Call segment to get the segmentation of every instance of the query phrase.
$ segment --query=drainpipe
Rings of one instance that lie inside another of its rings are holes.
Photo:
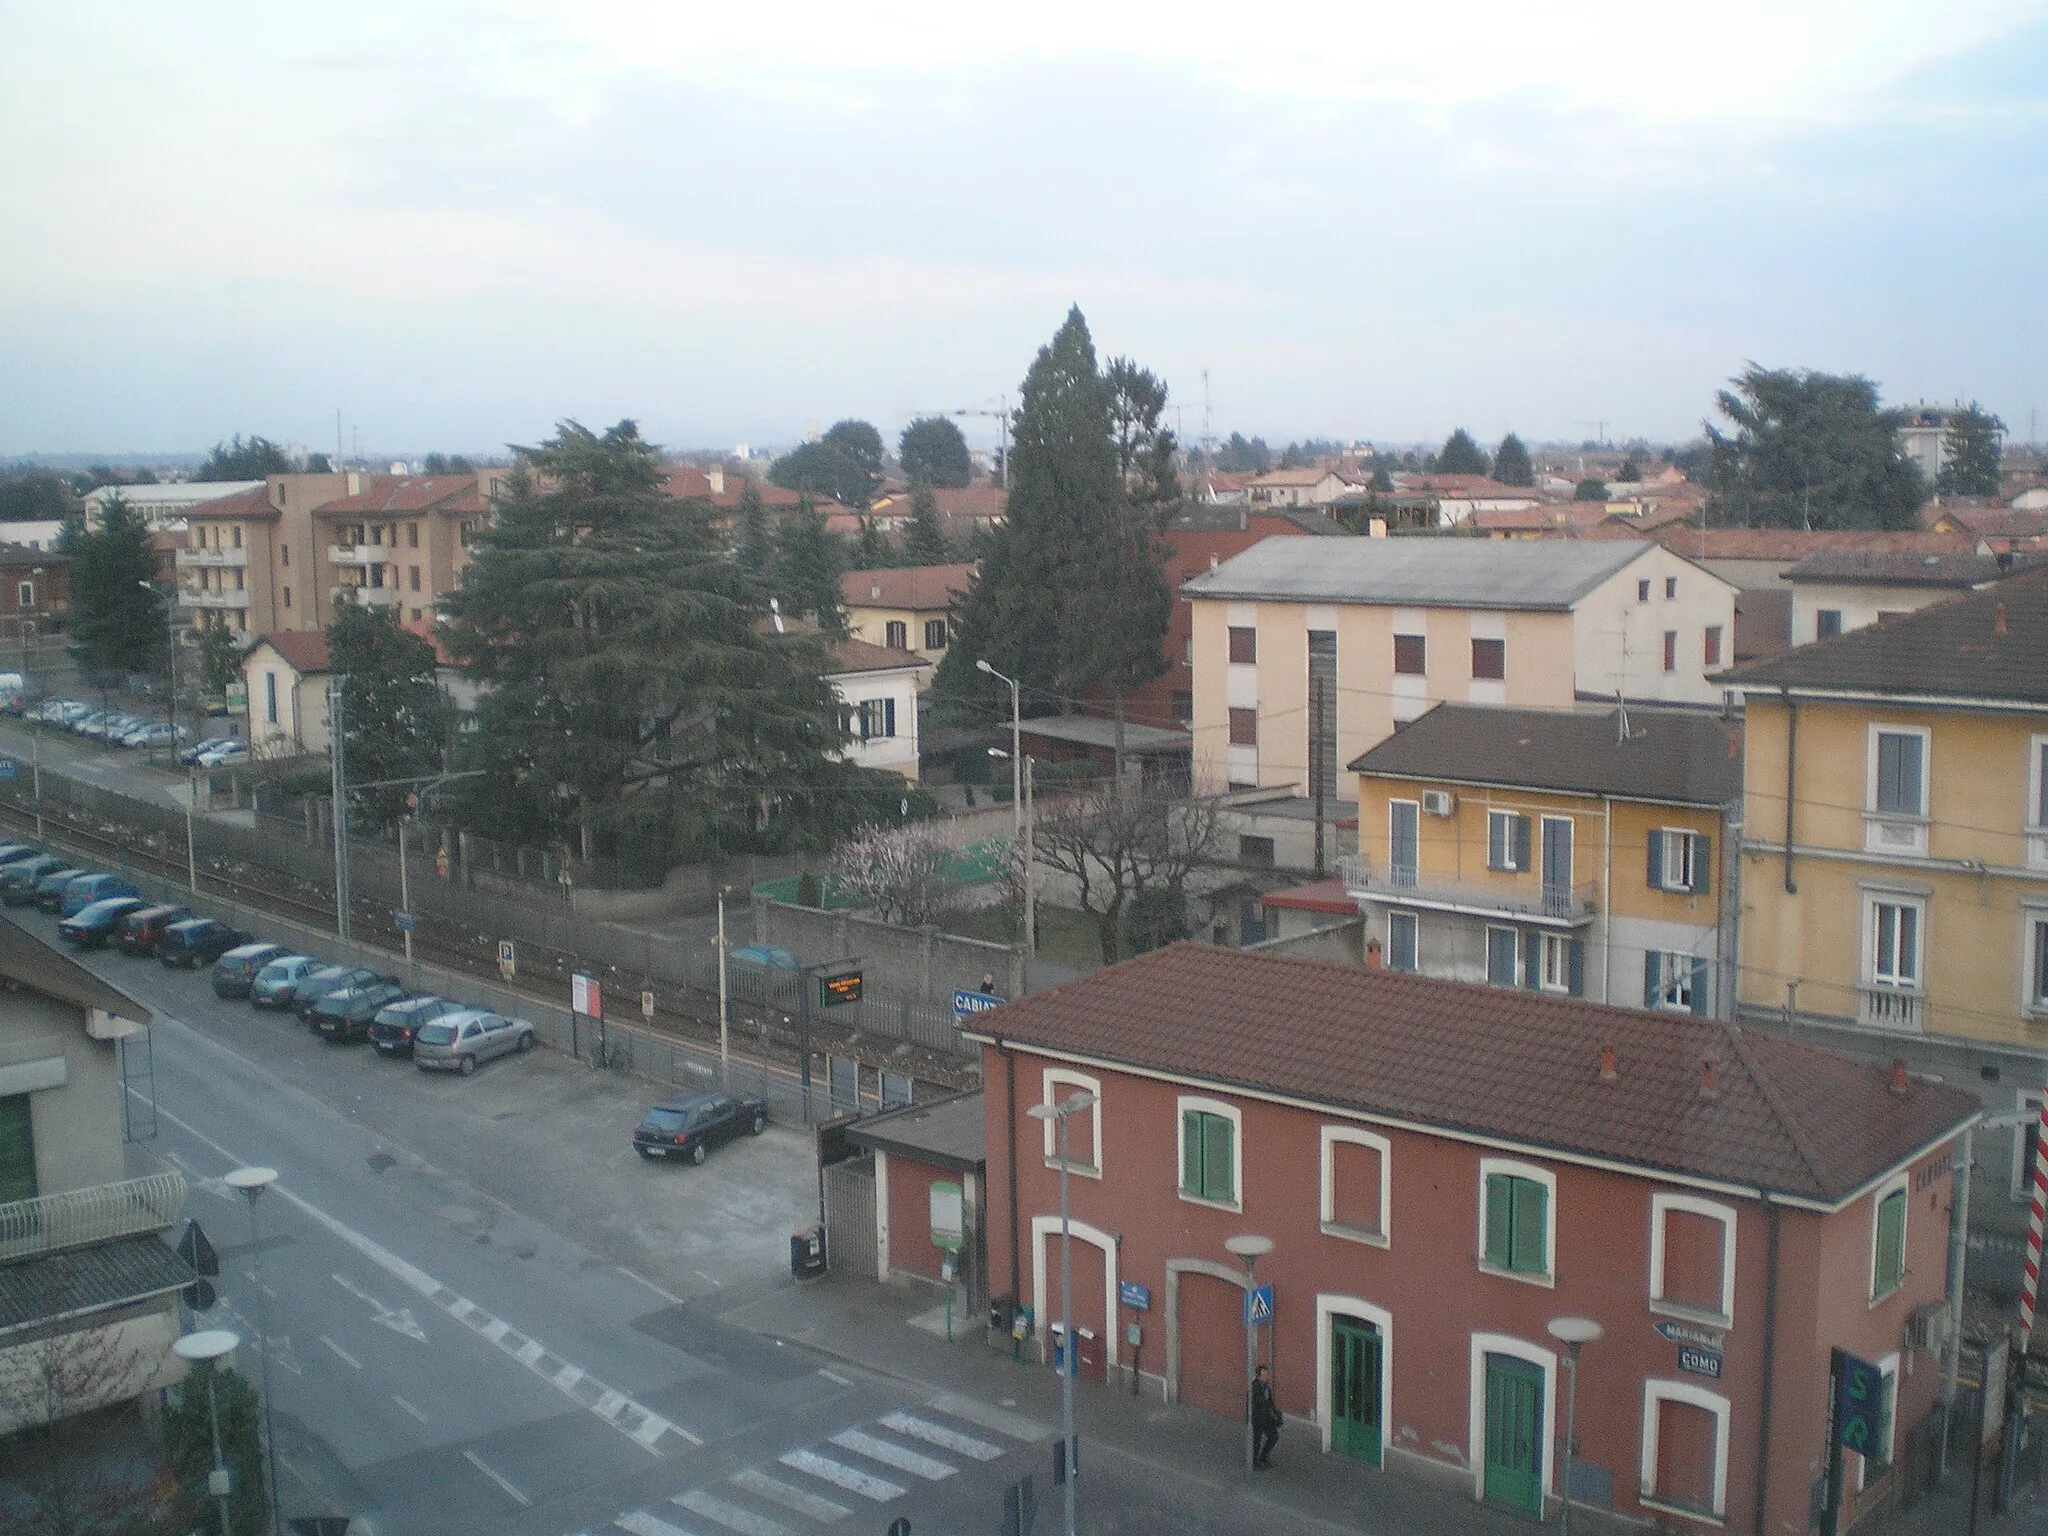
[[[1758,1456],[1755,1485],[1755,1531],[1761,1536],[1767,1529],[1767,1505],[1771,1439],[1780,1249],[1780,1210],[1768,1192],[1760,1189],[1758,1193],[1768,1217],[1763,1349],[1759,1411]]]
[[[1788,689],[1781,685],[1780,698],[1787,712],[1788,724],[1785,794],[1784,849],[1784,889],[1787,894],[1797,895],[1793,853],[1795,826],[1795,785],[1798,717],[1796,704],[1792,700]]]
[[[1009,1216],[1009,1263],[1010,1293],[1013,1306],[1021,1304],[1019,1242],[1019,1192],[1017,1168],[1018,1155],[1016,1137],[1016,1081],[1015,1058],[999,1034],[995,1040],[995,1047],[1005,1062],[1006,1096],[1006,1156]]]
[[[1964,1130],[1960,1156],[1953,1178],[1948,1284],[1949,1316],[1943,1363],[1942,1404],[1943,1433],[1938,1474],[1945,1481],[1948,1468],[1948,1434],[1957,1392],[1961,1347],[1961,1329],[1973,1159],[1973,1130]]]
[[[1600,1002],[1610,1002],[1611,981],[1612,905],[1611,886],[1613,845],[1612,798],[1603,796],[1603,863],[1600,920],[1601,930],[1600,960],[1601,968]]]

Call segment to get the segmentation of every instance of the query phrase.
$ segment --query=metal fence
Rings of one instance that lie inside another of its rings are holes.
[[[163,1230],[175,1222],[183,1210],[187,1191],[183,1176],[172,1170],[149,1175],[0,1205],[0,1259],[11,1260]]]

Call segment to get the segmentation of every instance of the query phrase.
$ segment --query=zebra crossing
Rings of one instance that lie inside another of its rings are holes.
[[[574,1536],[612,1536],[620,1530],[635,1536],[815,1536],[867,1508],[901,1499],[916,1485],[940,1483],[972,1464],[995,1462],[1015,1447],[1041,1439],[1048,1432],[1033,1422],[948,1393],[914,1411],[894,1410],[864,1424],[843,1429],[816,1443],[792,1448],[767,1465],[744,1468],[709,1486],[687,1490],[653,1506],[622,1512],[609,1526],[577,1532]]]

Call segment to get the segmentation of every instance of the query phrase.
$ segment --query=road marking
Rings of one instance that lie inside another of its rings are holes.
[[[618,1266],[618,1272],[639,1284],[671,1304],[678,1305],[683,1304],[684,1298],[667,1290],[629,1268]]]
[[[851,1380],[834,1372],[830,1369],[820,1368],[818,1374],[825,1378],[845,1387],[851,1388],[854,1384]]]
[[[692,1536],[691,1532],[642,1511],[634,1511],[618,1516],[614,1524],[638,1536]]]
[[[974,1399],[959,1394],[947,1393],[934,1398],[929,1405],[934,1410],[1027,1443],[1049,1438],[1053,1435],[1052,1429],[1028,1418],[985,1405]]]
[[[1001,1448],[955,1430],[897,1411],[883,1416],[879,1422],[884,1426],[900,1434],[927,1442],[980,1461],[999,1460],[1005,1453]]]
[[[530,1340],[513,1354],[521,1364],[531,1368],[545,1352],[539,1342]]]
[[[700,1268],[695,1268],[692,1272],[716,1288],[722,1288],[722,1282]]]
[[[323,1334],[318,1337],[331,1351],[352,1368],[359,1370],[363,1369],[362,1364],[327,1335]]]
[[[531,1507],[531,1500],[503,1475],[491,1467],[472,1451],[466,1450],[461,1455],[523,1508]]]
[[[392,1400],[405,1412],[423,1424],[428,1422],[428,1416],[421,1410],[402,1397],[392,1393]]]
[[[482,1336],[494,1324],[502,1331],[501,1338],[513,1332],[506,1324],[407,1261],[280,1184],[272,1186],[276,1194],[348,1246]],[[571,1386],[563,1387],[558,1378],[568,1364],[545,1353],[527,1368],[600,1416],[655,1456],[663,1455],[659,1447],[663,1437],[671,1432],[696,1447],[704,1444],[701,1437],[669,1421],[583,1372]],[[159,1109],[160,1116],[238,1167],[247,1162],[230,1149],[168,1111]],[[498,1346],[516,1360],[516,1350],[527,1341],[518,1335],[512,1347]]]
[[[755,1469],[746,1469],[733,1475],[729,1481],[748,1492],[767,1501],[779,1504],[821,1523],[831,1523],[846,1517],[853,1512],[846,1507],[805,1490],[780,1481]]]
[[[885,1502],[902,1495],[906,1490],[901,1486],[850,1467],[807,1449],[799,1449],[785,1454],[778,1459],[783,1464],[876,1502]]]
[[[848,1429],[830,1437],[832,1443],[884,1464],[930,1481],[936,1481],[955,1475],[957,1469],[949,1464],[856,1429]]]
[[[685,1509],[714,1521],[746,1536],[789,1536],[789,1528],[776,1520],[741,1507],[704,1490],[691,1490],[670,1500]]]
[[[428,1336],[412,1315],[409,1308],[392,1309],[345,1277],[337,1273],[330,1277],[343,1289],[372,1308],[374,1321],[420,1342],[428,1342]]]

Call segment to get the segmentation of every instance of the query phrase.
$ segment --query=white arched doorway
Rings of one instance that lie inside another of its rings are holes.
[[[1082,1275],[1076,1274],[1073,1298],[1073,1319],[1076,1331],[1093,1333],[1100,1342],[1103,1376],[1116,1370],[1118,1346],[1115,1329],[1118,1278],[1117,1237],[1080,1220],[1069,1220],[1069,1230],[1075,1242],[1099,1250],[1103,1282],[1099,1296],[1092,1294]],[[1032,1217],[1033,1277],[1033,1308],[1042,1359],[1050,1359],[1051,1325],[1058,1320],[1060,1219],[1057,1215]],[[1083,1364],[1087,1358],[1087,1340],[1083,1335]]]

